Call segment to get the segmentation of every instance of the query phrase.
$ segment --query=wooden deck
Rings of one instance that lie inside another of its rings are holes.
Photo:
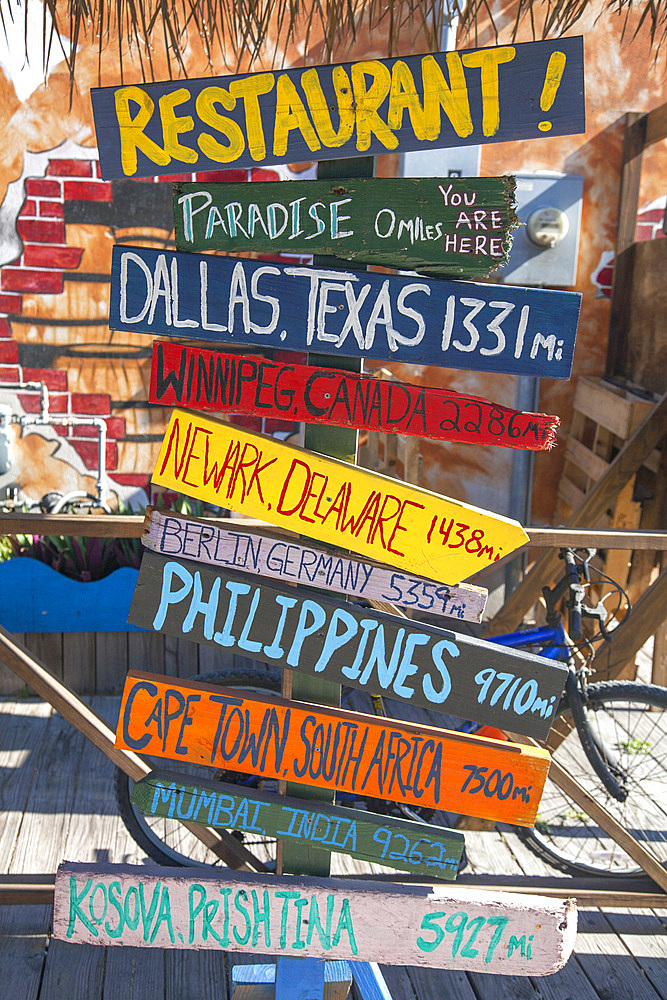
[[[112,786],[113,766],[43,701],[0,700],[0,872],[11,874],[53,872],[62,859],[141,863],[146,859],[128,835],[116,811]],[[232,964],[256,958],[203,952],[177,952],[76,946],[50,940],[52,908],[44,905],[0,906],[0,1000],[228,1000]],[[581,910],[576,952],[561,972],[545,979],[519,979],[391,967],[384,970],[394,1000],[667,1000],[667,910]],[[512,873],[531,875],[553,874],[519,842],[514,833],[465,833],[471,871],[504,875]],[[92,698],[93,706],[106,717],[112,717],[118,698]],[[365,871],[361,864],[336,855],[334,871]]]

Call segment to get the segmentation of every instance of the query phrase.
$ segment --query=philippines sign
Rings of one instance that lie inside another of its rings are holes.
[[[115,330],[211,341],[220,343],[396,361],[445,367],[563,379],[570,377],[581,298],[579,293],[478,283],[286,265],[249,260],[117,245],[113,248],[109,326]]]
[[[419,55],[398,59],[373,59],[307,68],[93,89],[91,94],[99,155],[103,178],[142,177],[279,163],[337,158],[582,133],[585,129],[583,38],[572,37],[503,46]]]
[[[193,497],[295,531],[317,540],[336,545],[421,576],[453,585],[528,542],[528,536],[516,521],[471,506],[313,452],[186,411],[174,409],[160,451],[151,482]]]

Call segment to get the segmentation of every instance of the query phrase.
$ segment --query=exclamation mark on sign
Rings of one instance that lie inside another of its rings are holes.
[[[540,107],[543,112],[549,111],[553,104],[561,81],[566,61],[566,57],[564,53],[559,51],[554,51],[551,56],[547,68],[545,80],[540,99]],[[538,124],[539,129],[546,132],[552,129],[552,123],[548,121],[543,121]]]

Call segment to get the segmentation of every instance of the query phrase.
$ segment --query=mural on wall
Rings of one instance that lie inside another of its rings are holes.
[[[662,195],[651,202],[640,207],[637,216],[637,223],[635,239],[638,242],[667,237],[664,227],[667,208],[667,195]],[[591,281],[597,289],[596,297],[611,298],[611,293],[613,278],[613,270],[615,254],[613,250],[604,250],[601,255],[599,263],[591,275]]]

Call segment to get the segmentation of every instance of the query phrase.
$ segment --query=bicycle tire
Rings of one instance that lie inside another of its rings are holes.
[[[206,848],[180,822],[145,815],[131,800],[130,795],[134,782],[118,767],[114,776],[114,789],[118,811],[129,833],[140,848],[155,862],[162,865],[176,867],[224,866],[223,860]],[[281,691],[281,670],[249,662],[247,666],[224,669],[191,678],[195,682],[212,683],[227,687],[273,695]],[[252,851],[257,848],[260,859],[271,866],[275,861],[275,841],[254,839],[246,834],[230,831]],[[179,770],[228,781],[234,781],[234,774],[214,768],[179,765]],[[169,766],[169,761],[155,761],[155,768]],[[247,775],[239,776],[245,782],[249,781]]]
[[[577,730],[573,729],[562,742],[553,755],[634,837],[654,852],[662,864],[667,866],[667,717],[663,714],[667,708],[667,689],[653,685],[622,681],[606,681],[586,686],[589,722],[596,728],[600,738],[613,752],[625,777],[628,794],[624,803],[611,796],[591,769],[583,751]],[[534,828],[516,828],[516,832],[529,849],[557,870],[572,874],[601,875],[619,879],[635,877],[642,869],[551,780],[547,779]],[[558,711],[557,719],[568,715],[569,710],[566,706]]]

